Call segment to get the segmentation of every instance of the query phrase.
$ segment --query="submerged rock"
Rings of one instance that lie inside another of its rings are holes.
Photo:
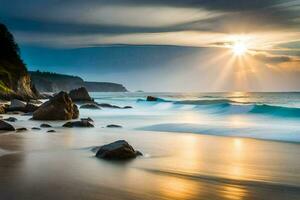
[[[36,127],[32,127],[32,130],[41,130],[41,128]]]
[[[109,124],[111,125],[108,125],[105,127],[110,128],[122,128],[122,126],[113,124]]]
[[[106,103],[99,103],[101,104],[98,103],[97,105],[104,108],[115,108],[120,109],[121,107],[114,105],[113,105]]]
[[[86,120],[90,122],[94,122],[94,120],[89,117],[87,118],[81,118],[81,120]]]
[[[132,109],[134,107],[130,106],[124,106],[123,109]]]
[[[17,128],[16,131],[17,132],[22,132],[27,131],[27,128],[23,128],[25,127],[21,128]]]
[[[89,120],[81,120],[79,121],[73,121],[65,123],[63,126],[64,127],[70,128],[75,127],[89,127],[87,128],[91,127],[95,127],[94,126]]]
[[[53,127],[51,125],[47,124],[41,124],[40,127],[44,128],[48,128]]]
[[[33,113],[33,118],[31,119],[38,120],[67,120],[74,119],[78,118],[79,114],[78,108],[77,107],[73,102],[69,95],[65,92],[60,92],[55,96],[48,101],[43,104]]]
[[[82,109],[102,109],[100,107],[95,104],[89,103],[90,104],[85,104],[79,107]]]
[[[4,119],[5,121],[12,122],[16,122],[17,120],[18,119],[14,117],[11,117]]]
[[[124,140],[119,140],[112,143],[99,147],[98,151],[97,149],[96,157],[109,160],[123,160],[136,158],[138,156],[143,155],[138,151],[134,150],[132,146],[128,144],[129,143]]]
[[[85,87],[80,87],[82,88],[75,89],[70,91],[69,94],[72,100],[76,102],[85,101],[93,101]]]
[[[153,96],[147,96],[146,102],[147,101],[158,101],[158,98]]]
[[[49,130],[46,132],[50,133],[57,132],[54,130]]]
[[[9,131],[15,131],[15,128],[10,124],[2,120],[0,120],[0,130]]]

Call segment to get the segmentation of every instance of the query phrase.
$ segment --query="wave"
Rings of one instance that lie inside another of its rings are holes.
[[[153,105],[154,104],[168,103],[174,106],[167,106],[168,109],[176,109],[180,106],[192,105],[194,107],[188,107],[200,111],[207,111],[214,114],[220,114],[218,113],[229,114],[255,114],[266,115],[276,117],[283,117],[300,118],[300,108],[294,107],[288,107],[273,105],[257,103],[249,102],[239,102],[228,99],[223,99],[189,100],[166,100],[162,98],[158,98],[158,100],[154,102],[149,102]],[[137,102],[143,102],[148,103],[147,101],[139,98]]]
[[[223,123],[218,120],[212,122],[208,121],[196,123],[172,123],[156,124],[148,126],[138,128],[138,130],[151,131],[165,132],[186,133],[200,134],[221,136],[232,137],[238,137],[259,139],[263,140],[280,141],[300,143],[300,137],[299,130],[300,132],[300,127],[294,124],[290,125],[283,123],[273,122],[272,127],[268,124],[262,124],[260,119],[255,120],[257,121],[252,122],[236,124],[228,122]]]

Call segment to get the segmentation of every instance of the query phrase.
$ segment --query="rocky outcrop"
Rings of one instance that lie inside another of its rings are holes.
[[[78,118],[79,114],[78,108],[77,107],[73,102],[69,95],[65,92],[60,92],[55,96],[48,101],[43,104],[33,113],[33,118],[31,119],[38,120],[67,120],[74,119]]]
[[[104,159],[113,160],[123,160],[136,158],[137,156],[142,155],[139,151],[134,150],[132,146],[128,144],[129,143],[124,140],[118,140],[118,141],[99,147],[96,154],[96,157]]]
[[[20,57],[20,51],[18,46],[15,42],[12,34],[8,30],[4,24],[0,24],[0,99],[10,99],[14,98],[21,99],[28,99],[35,98],[39,96],[38,92],[32,84],[31,79],[23,62]]]
[[[90,120],[87,120],[83,119],[79,121],[74,121],[68,122],[63,125],[63,127],[71,128],[76,127],[81,127],[90,128],[95,126],[92,124]]]
[[[88,92],[85,87],[81,87],[77,89],[75,89],[70,91],[69,94],[70,98],[75,102],[89,102],[93,101],[91,97],[89,96]]]
[[[0,120],[0,131],[15,131],[15,128],[10,124],[2,120]]]

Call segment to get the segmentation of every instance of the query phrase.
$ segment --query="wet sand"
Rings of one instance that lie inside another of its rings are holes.
[[[300,154],[300,145],[296,144],[240,138],[232,138],[191,134],[142,131],[123,129],[107,129],[100,126],[90,129],[73,129],[57,128],[62,124],[58,122],[55,128],[56,133],[46,133],[47,128],[40,131],[30,131],[22,133],[0,134],[0,191],[1,199],[52,199],[83,199],[87,200],[100,199],[189,199],[230,199],[234,200],[245,199],[276,199],[280,200],[284,199],[293,200],[300,199],[300,162],[298,158]],[[98,159],[94,157],[94,153],[90,151],[91,147],[111,142],[120,139],[125,139],[137,149],[143,152],[145,156],[128,162],[111,162]],[[29,123],[26,120],[17,122],[23,126]],[[29,122],[31,127],[40,124],[37,122]]]

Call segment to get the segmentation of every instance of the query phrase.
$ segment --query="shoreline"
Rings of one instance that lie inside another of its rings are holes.
[[[0,193],[10,199],[18,199],[18,193],[35,200],[42,196],[49,195],[43,199],[61,198],[66,199],[86,199],[91,200],[102,199],[109,196],[113,199],[156,199],[160,200],[168,198],[173,199],[201,199],[205,198],[222,199],[260,199],[271,198],[277,200],[284,198],[293,199],[300,197],[299,161],[294,157],[300,153],[299,145],[241,138],[219,137],[219,136],[158,132],[138,131],[127,129],[114,130],[96,127],[92,129],[57,129],[57,133],[36,133],[32,131],[21,133],[14,133],[0,136],[2,149],[4,143],[19,152],[0,156],[0,175],[2,179]],[[92,146],[104,144],[117,139],[126,139],[137,149],[142,151],[146,156],[124,163],[105,161],[97,159],[90,150]],[[58,191],[57,187],[66,188]]]

